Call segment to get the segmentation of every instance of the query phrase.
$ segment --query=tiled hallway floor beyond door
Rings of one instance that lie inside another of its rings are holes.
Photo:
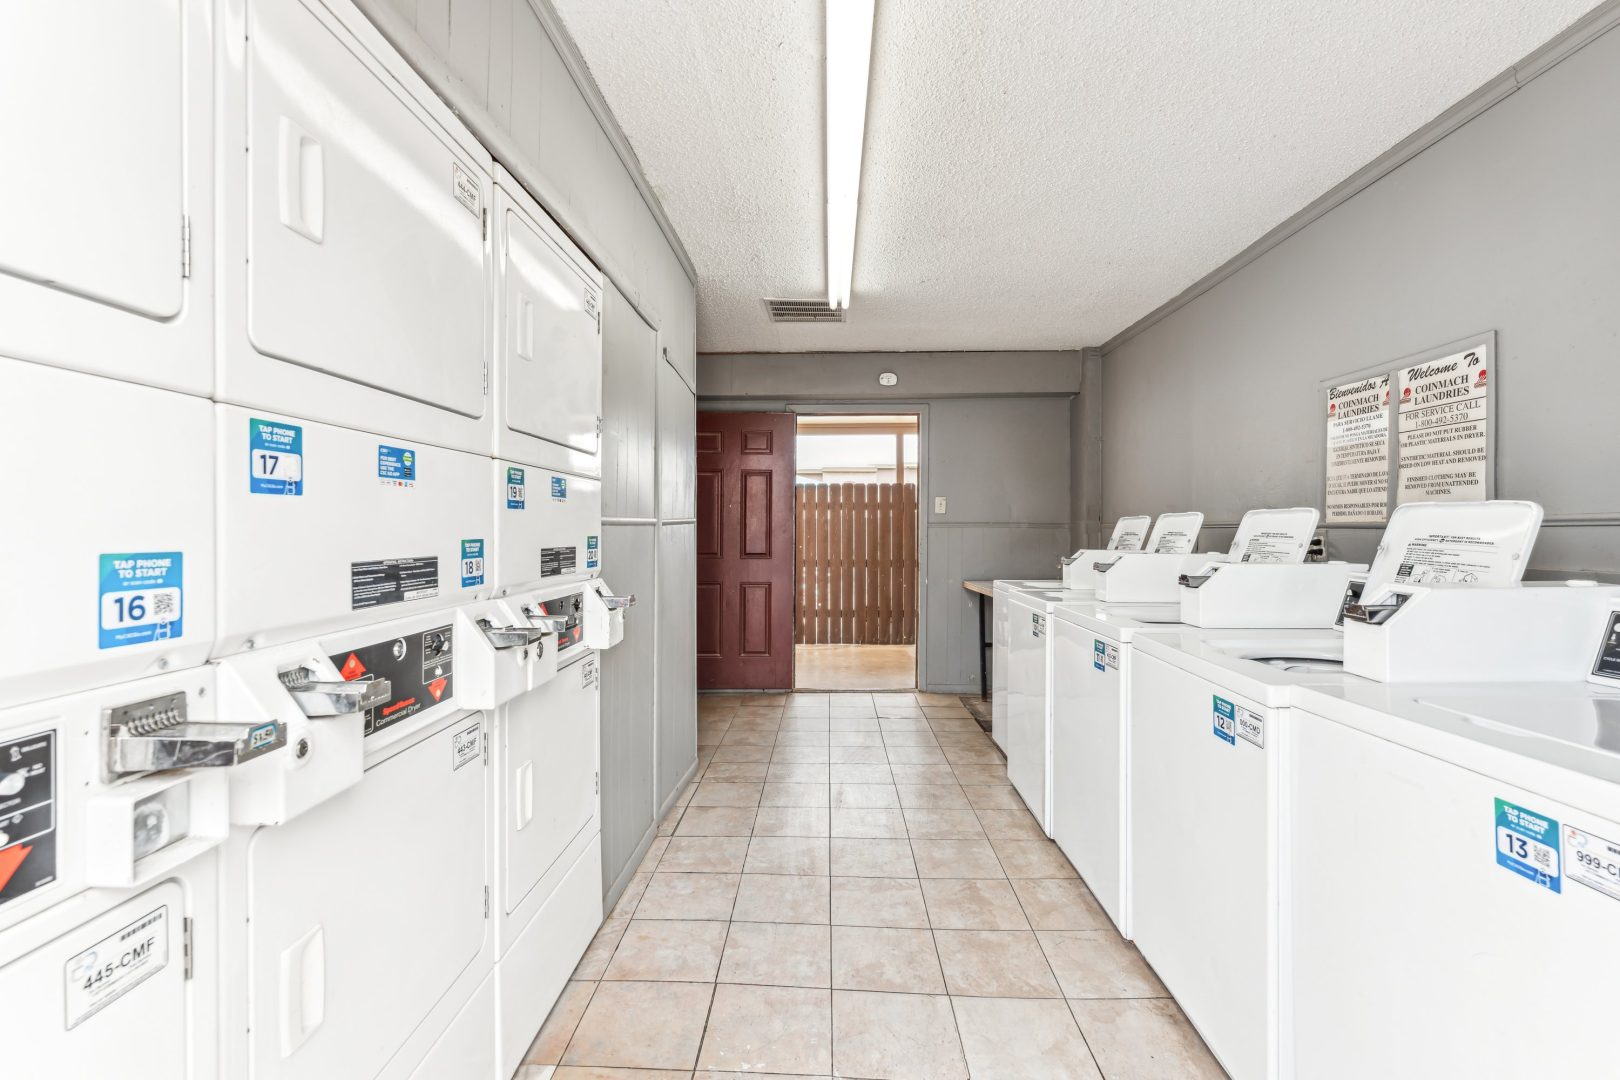
[[[702,697],[699,708],[699,779],[682,797],[531,1048],[520,1080],[711,1080],[742,1075],[917,1080],[1096,1078],[1111,1080],[1200,1080],[1225,1076],[1149,968],[1120,936],[1056,847],[1044,838],[1006,779],[1003,758],[956,698],[922,694],[802,694]]]

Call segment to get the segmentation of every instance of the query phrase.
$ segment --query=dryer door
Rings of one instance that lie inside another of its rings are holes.
[[[78,924],[65,927],[60,935],[15,959],[0,952],[0,1040],[5,1075],[19,1077],[119,1077],[131,1080],[169,1080],[195,1075],[188,1064],[191,1053],[192,1003],[188,1001],[184,932],[187,910],[185,889],[171,879]],[[37,920],[66,922],[66,915],[84,918],[82,905],[65,905],[33,917]]]
[[[230,261],[246,260],[246,342],[239,341],[241,315],[231,325],[221,388],[232,402],[360,428],[483,451],[488,430],[469,423],[485,415],[486,268],[483,214],[491,192],[488,162],[410,95],[425,90],[404,71],[399,78],[364,50],[364,42],[299,1],[250,0],[246,61],[247,197],[245,242]]]
[[[599,696],[598,657],[591,655],[560,671],[549,683],[505,705],[502,845],[505,851],[504,901],[506,913],[514,912],[548,873],[575,838],[590,827],[598,815],[597,774],[599,756]]]
[[[252,970],[252,1055],[255,1077],[339,1080],[377,1076],[477,960],[485,939],[485,770],[482,755],[469,752],[468,728],[477,726],[476,717],[466,717],[368,770],[359,784],[285,825],[260,830],[250,843],[250,943]]]
[[[602,396],[601,290],[530,216],[508,202],[501,216],[503,236],[503,398],[507,432],[503,431],[503,455],[574,472],[597,476]],[[546,446],[521,446],[527,440],[541,440]],[[529,437],[511,441],[510,435]]]
[[[187,224],[206,230],[207,205],[190,206],[188,186],[207,199],[207,54],[194,26],[206,23],[206,4],[171,0],[54,0],[0,8],[0,101],[0,142],[7,150],[0,177],[0,354],[65,366],[206,395],[210,388],[210,358],[205,349],[177,350],[174,339],[189,318],[183,246]],[[202,84],[188,87],[187,62],[201,65]],[[206,319],[206,303],[190,303],[200,317]],[[194,344],[206,346],[206,325]]]

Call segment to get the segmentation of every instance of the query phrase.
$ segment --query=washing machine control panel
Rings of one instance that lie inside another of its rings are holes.
[[[1613,685],[1620,685],[1620,611],[1611,611],[1605,620],[1602,634],[1591,672],[1592,680]]]
[[[370,736],[393,726],[425,710],[452,699],[454,692],[454,631],[451,623],[425,630],[383,640],[333,655],[329,658],[346,681],[387,679],[392,687],[391,699],[368,710],[365,715],[364,734]]]

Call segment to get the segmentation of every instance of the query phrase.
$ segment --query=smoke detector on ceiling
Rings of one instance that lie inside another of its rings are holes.
[[[764,298],[772,322],[779,323],[844,323],[844,309],[829,308],[826,297],[809,299]]]
[[[887,387],[892,387],[896,385],[898,381],[898,377],[896,373],[887,371],[879,374],[877,380],[880,386]]]

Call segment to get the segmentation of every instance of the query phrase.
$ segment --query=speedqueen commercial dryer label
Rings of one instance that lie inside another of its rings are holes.
[[[1390,446],[1390,376],[1386,374],[1328,388],[1327,393],[1325,511],[1322,519],[1327,523],[1381,523],[1387,519]]]
[[[66,961],[64,968],[66,1028],[71,1030],[163,969],[169,961],[168,907],[162,906],[117,931]]]
[[[1490,448],[1487,410],[1489,401],[1489,367],[1487,346],[1482,345],[1434,361],[1401,369],[1398,417],[1397,503],[1416,501],[1470,501],[1490,498],[1487,482]]]
[[[1561,874],[1559,844],[1559,823],[1497,797],[1495,804],[1496,860],[1498,865],[1555,893],[1561,893]]]

